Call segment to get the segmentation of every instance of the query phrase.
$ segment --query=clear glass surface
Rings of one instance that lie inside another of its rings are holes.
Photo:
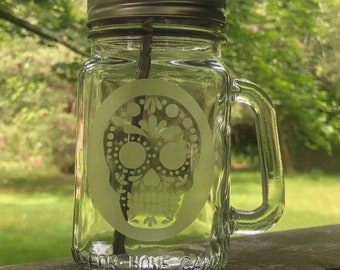
[[[88,269],[220,269],[227,264],[229,235],[234,231],[260,231],[273,225],[281,215],[283,207],[283,179],[275,123],[275,113],[264,94],[253,85],[241,80],[232,80],[221,61],[219,40],[202,38],[171,36],[132,36],[109,37],[98,35],[92,39],[92,58],[84,64],[79,77],[78,94],[78,120],[74,227],[72,252],[76,262]],[[243,211],[232,208],[229,204],[230,134],[230,102],[243,102],[251,106],[258,115],[257,123],[260,139],[260,152],[263,158],[263,206],[253,211]],[[256,93],[254,99],[250,93]]]

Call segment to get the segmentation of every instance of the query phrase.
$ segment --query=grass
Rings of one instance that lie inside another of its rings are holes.
[[[0,265],[29,262],[49,259],[53,258],[70,257],[72,227],[73,189],[73,177],[56,175],[58,176],[43,175],[33,176],[27,175],[22,177],[5,176],[1,176],[0,183]]]
[[[318,226],[329,224],[340,223],[340,203],[339,199],[340,189],[340,175],[326,175],[318,171],[317,172],[289,175],[285,177],[285,208],[283,216],[277,224],[269,231],[275,231],[284,230],[307,227]],[[237,172],[231,174],[232,183],[231,186],[231,204],[235,207],[247,210],[253,209],[260,205],[262,198],[260,178],[259,173],[251,172]]]
[[[66,257],[70,257],[73,208],[73,176],[54,175],[41,173],[27,174],[21,176],[15,175],[0,175],[0,265],[20,263]],[[323,225],[327,224],[340,223],[340,205],[338,197],[340,193],[340,176],[325,175],[319,172],[311,174],[298,174],[286,177],[286,206],[284,215],[277,225],[271,231]],[[254,172],[232,172],[232,188],[231,193],[232,205],[244,209],[253,209],[261,203],[261,187],[258,174]]]

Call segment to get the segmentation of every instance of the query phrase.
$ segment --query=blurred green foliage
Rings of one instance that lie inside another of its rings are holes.
[[[311,166],[318,166],[321,162],[312,162],[317,157],[330,160],[323,169],[337,169],[340,160],[335,161],[335,157],[339,157],[340,151],[340,113],[339,66],[340,60],[338,51],[340,39],[337,33],[340,26],[340,18],[338,12],[340,8],[340,0],[326,0],[277,1],[267,0],[265,1],[229,1],[228,31],[229,45],[224,49],[225,60],[232,71],[237,76],[248,78],[260,84],[273,100],[277,111],[281,149],[286,169],[290,171],[296,168],[306,168],[307,163]],[[238,124],[242,119],[233,120]]]
[[[338,86],[340,82],[339,37],[340,20],[338,12],[340,8],[340,0],[281,0],[243,1],[227,1],[227,25],[226,29],[227,43],[223,50],[223,55],[228,69],[237,77],[245,77],[260,84],[272,99],[277,111],[282,153],[286,169],[291,170],[297,168],[309,169],[321,164],[318,157],[326,163],[322,169],[329,169],[332,163],[335,170],[340,168],[336,164],[340,155],[340,91]],[[80,64],[85,60],[84,56],[61,45],[59,41],[64,41],[83,52],[89,52],[89,45],[86,39],[86,0],[0,0],[0,170],[30,169],[55,166],[66,172],[72,172],[75,138],[75,114],[76,78]],[[233,130],[234,151],[239,158],[235,161],[256,164],[256,144],[254,126],[250,116],[245,113],[246,108],[234,107]],[[3,14],[9,14],[30,24],[37,27],[40,31],[54,38],[48,40],[41,35],[26,30],[19,24],[6,19]]]

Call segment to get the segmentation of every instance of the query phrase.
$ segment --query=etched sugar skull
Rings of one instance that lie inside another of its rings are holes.
[[[86,160],[86,169],[84,173],[87,180],[91,202],[102,218],[117,231],[132,239],[144,241],[161,241],[176,235],[192,224],[199,221],[200,213],[203,218],[212,213],[208,211],[202,212],[209,198],[215,177],[214,166],[214,138],[206,113],[203,109],[206,104],[199,104],[188,91],[171,82],[158,79],[133,80],[121,86],[107,96],[101,104],[94,104],[96,111],[88,127],[88,145],[84,149]]]
[[[176,220],[176,216],[180,210],[184,197],[194,184],[193,172],[200,157],[200,134],[198,126],[193,116],[180,104],[172,98],[165,96],[147,95],[149,96],[137,96],[121,105],[112,115],[103,136],[103,143],[105,159],[110,172],[108,181],[115,192],[119,194],[120,209],[127,223],[137,228],[164,228],[170,226]]]

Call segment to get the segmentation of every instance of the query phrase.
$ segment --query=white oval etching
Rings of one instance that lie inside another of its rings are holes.
[[[115,90],[102,104],[94,117],[89,134],[89,146],[87,158],[88,180],[93,203],[108,223],[121,233],[131,238],[143,241],[157,241],[169,238],[179,233],[192,223],[203,207],[208,197],[213,179],[213,140],[209,125],[203,112],[199,105],[186,91],[172,83],[156,79],[146,79],[133,81]]]

